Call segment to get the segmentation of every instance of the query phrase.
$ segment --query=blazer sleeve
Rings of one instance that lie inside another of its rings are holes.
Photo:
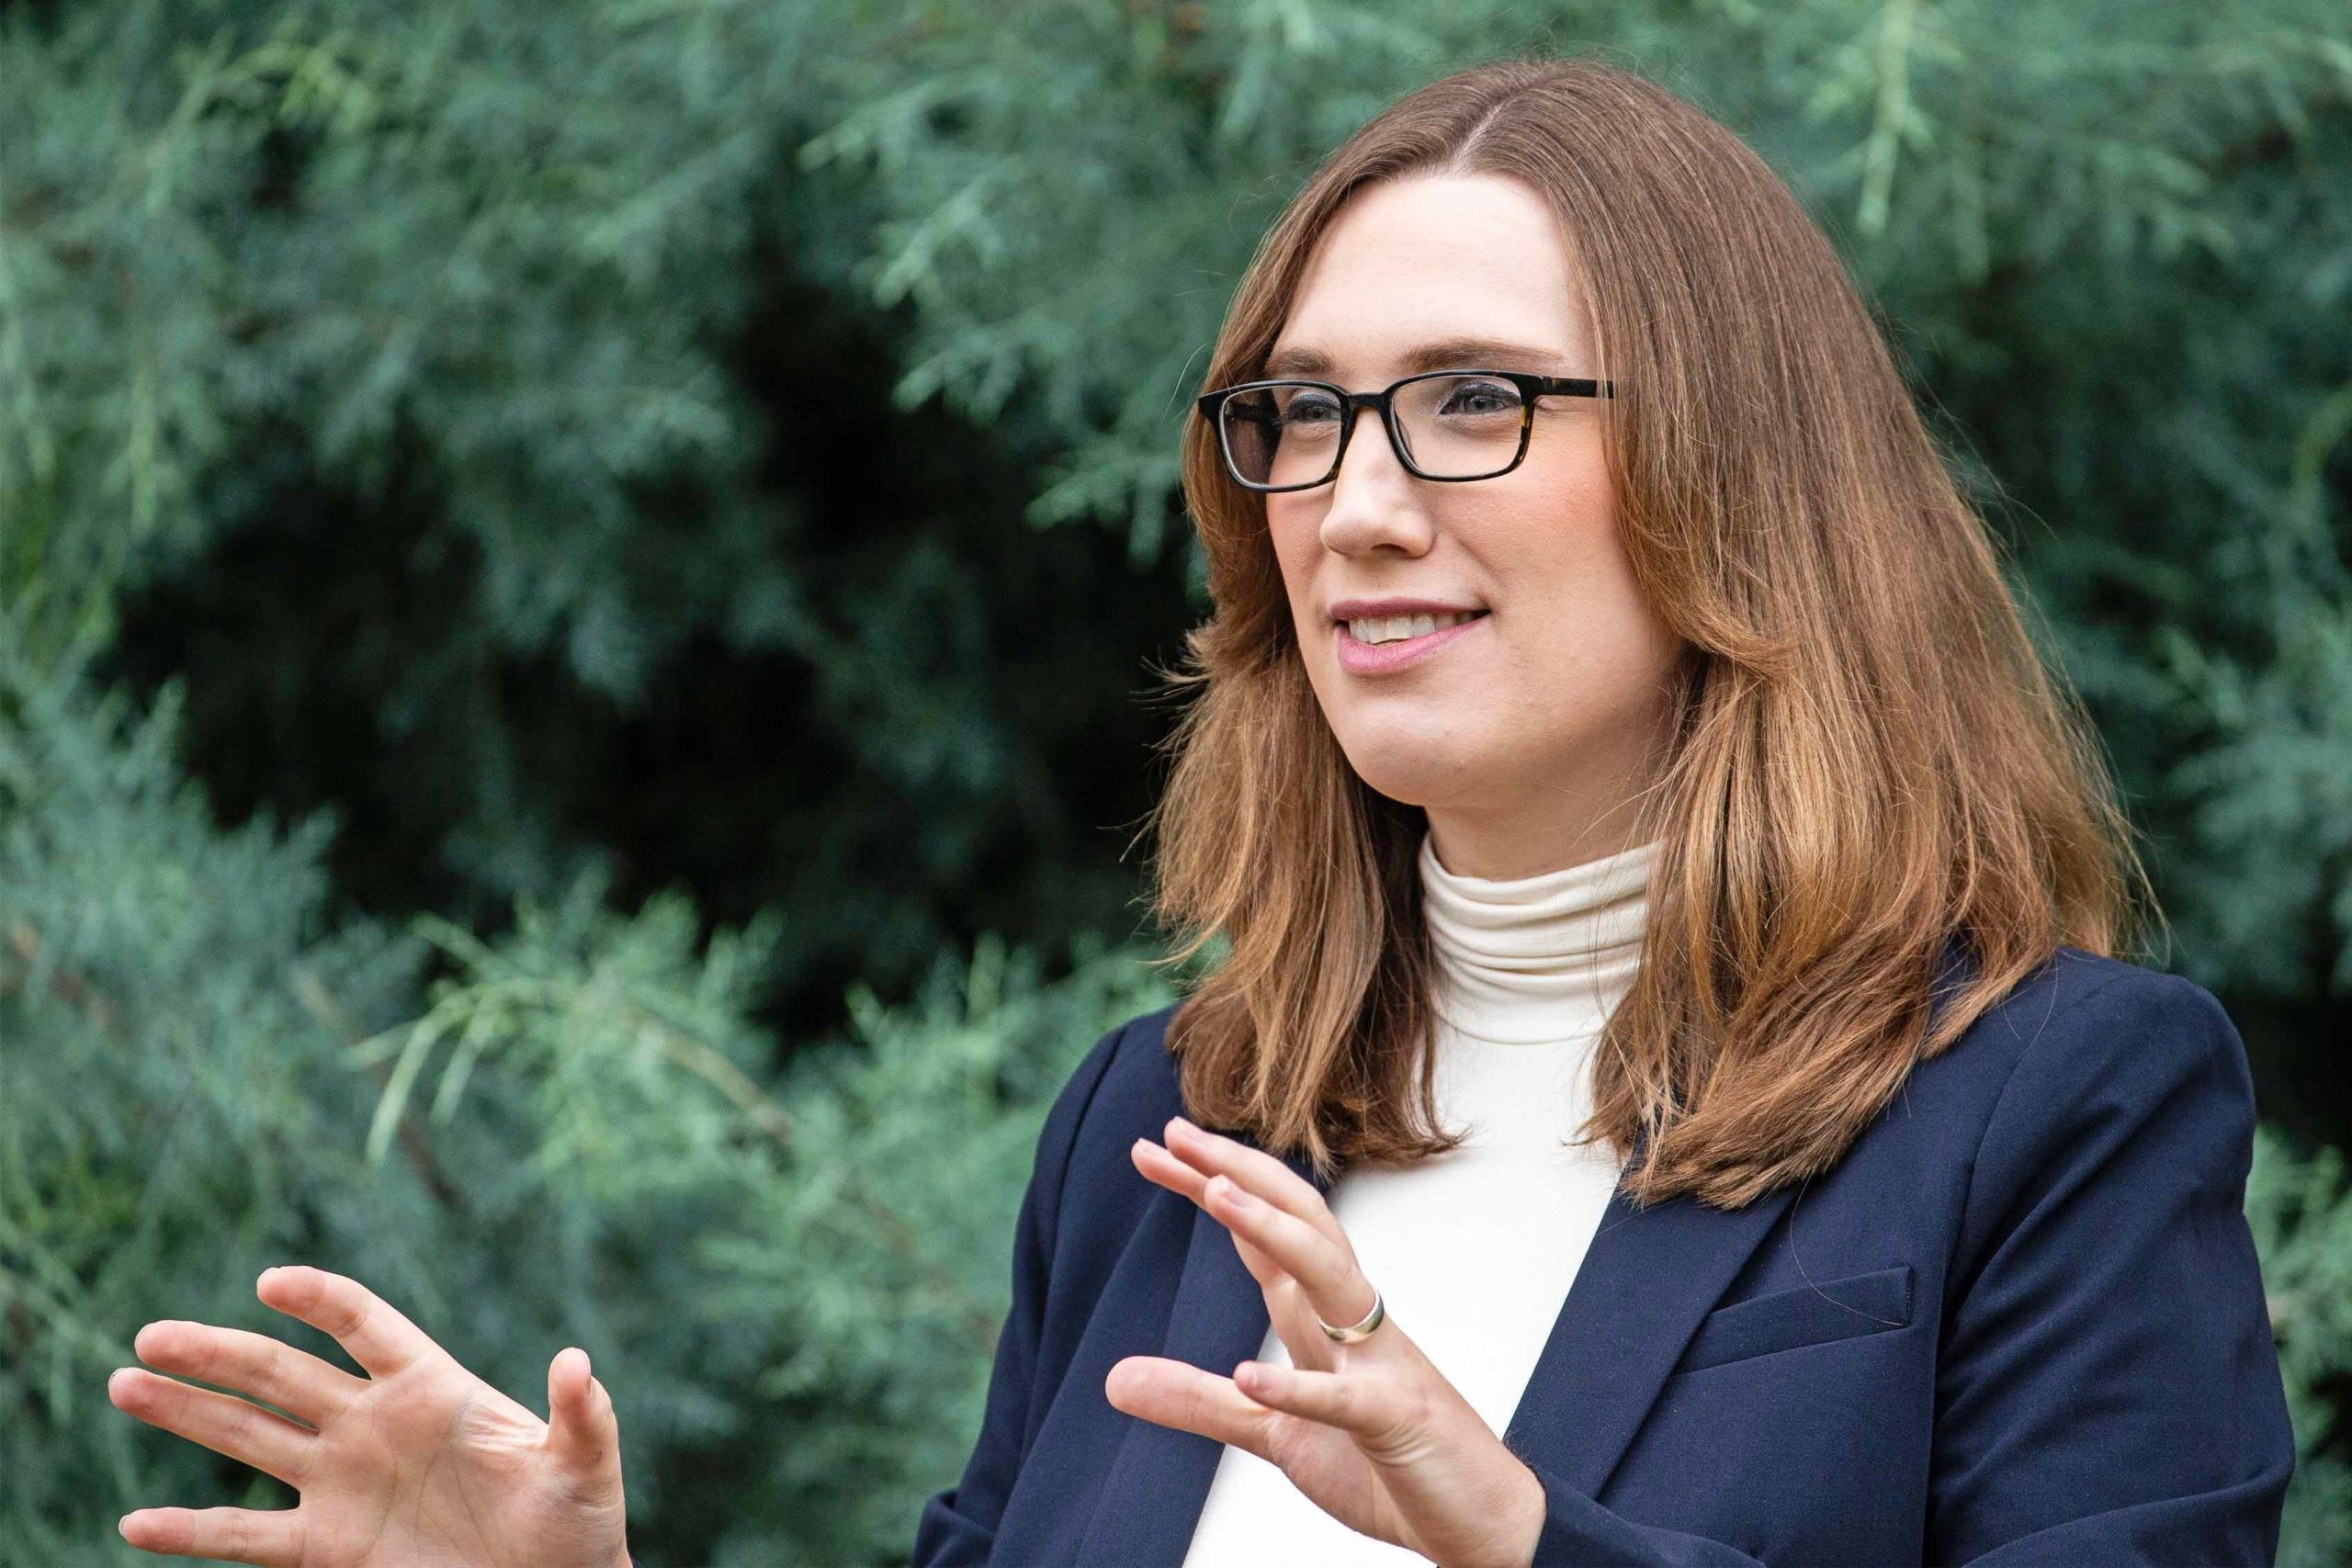
[[[1098,1040],[1057,1095],[1040,1133],[1029,1180],[1017,1213],[1012,1239],[1011,1303],[997,1343],[978,1438],[957,1484],[930,1495],[921,1511],[912,1554],[914,1568],[939,1568],[988,1562],[997,1526],[1042,1408],[1033,1408],[1041,1393],[1035,1383],[1063,1182],[1079,1124],[1120,1043],[1133,1024],[1132,1021]]]
[[[2098,1564],[2267,1564],[2273,1562],[2295,1449],[2253,1237],[2243,1210],[2256,1111],[2243,1043],[2217,999],[2192,981],[2138,970],[2098,987],[2037,1032],[1995,1104],[1973,1164],[1946,1298],[1922,1561],[1991,1568]],[[1631,1522],[1533,1465],[1548,1505],[1532,1562],[1542,1568],[1605,1562],[1666,1568],[1761,1568],[1757,1560],[1721,1540]]]
[[[2256,1111],[2242,1039],[2211,993],[2184,978],[2135,971],[2096,990],[2076,1009],[2075,1028],[2048,1027],[2028,1048],[1995,1108],[1975,1162],[1945,1320],[1926,1544],[1929,1560],[2021,1568],[2027,1563],[2271,1563],[2295,1450],[2257,1256],[2244,1204]]]

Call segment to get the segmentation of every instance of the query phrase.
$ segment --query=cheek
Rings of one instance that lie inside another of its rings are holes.
[[[1589,626],[1595,614],[1634,595],[1634,579],[1617,529],[1613,505],[1606,484],[1579,483],[1573,479],[1548,479],[1480,500],[1485,503],[1464,514],[1460,527],[1465,544],[1484,566],[1500,604],[1529,621],[1548,620],[1559,628]]]
[[[1294,494],[1266,497],[1266,531],[1276,553],[1283,560],[1286,570],[1297,565],[1300,558],[1320,547],[1317,531],[1321,507],[1313,506]]]
[[[1510,547],[1528,559],[1545,558],[1589,560],[1598,556],[1622,554],[1617,538],[1616,500],[1602,452],[1581,447],[1550,452],[1540,461],[1532,452],[1520,471],[1488,483],[1493,489],[1466,510],[1464,524],[1508,535]]]
[[[1291,517],[1271,508],[1268,522],[1270,541],[1283,590],[1302,630],[1309,629],[1309,614],[1317,590],[1316,574],[1322,548],[1316,521],[1303,513]]]
[[[1499,600],[1509,610],[1501,656],[1519,675],[1524,699],[1539,708],[1552,705],[1538,691],[1582,693],[1580,706],[1612,708],[1640,698],[1671,664],[1679,641],[1644,595],[1623,548],[1606,481],[1577,486],[1574,480],[1555,480],[1526,498],[1502,497],[1478,521],[1476,551],[1487,564]]]

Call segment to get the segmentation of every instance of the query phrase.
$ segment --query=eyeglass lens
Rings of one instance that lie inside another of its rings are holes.
[[[1523,419],[1520,391],[1511,382],[1473,373],[1417,378],[1396,389],[1395,412],[1411,462],[1428,476],[1451,479],[1483,478],[1509,468],[1519,452]],[[1336,473],[1342,409],[1328,387],[1307,382],[1281,382],[1236,393],[1224,400],[1220,414],[1221,441],[1236,473],[1245,483],[1277,486],[1319,484]]]

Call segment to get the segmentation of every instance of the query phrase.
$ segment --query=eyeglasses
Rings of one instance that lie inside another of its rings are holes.
[[[1409,377],[1379,392],[1350,393],[1333,383],[1299,379],[1260,380],[1212,390],[1196,400],[1198,412],[1215,429],[1228,469],[1238,484],[1259,492],[1276,492],[1313,488],[1334,480],[1361,409],[1377,409],[1398,459],[1410,473],[1426,479],[1456,482],[1496,477],[1519,466],[1528,449],[1535,399],[1543,396],[1613,397],[1611,382],[1498,370],[1443,370]]]

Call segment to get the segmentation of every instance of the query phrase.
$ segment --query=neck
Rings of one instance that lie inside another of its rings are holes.
[[[1498,881],[1459,874],[1442,865],[1431,835],[1425,835],[1419,852],[1424,913],[1436,964],[1440,1011],[1464,1035],[1498,1043],[1535,1044],[1597,1031],[1629,986],[1638,966],[1647,913],[1649,877],[1661,840],[1654,840],[1531,876]]]

